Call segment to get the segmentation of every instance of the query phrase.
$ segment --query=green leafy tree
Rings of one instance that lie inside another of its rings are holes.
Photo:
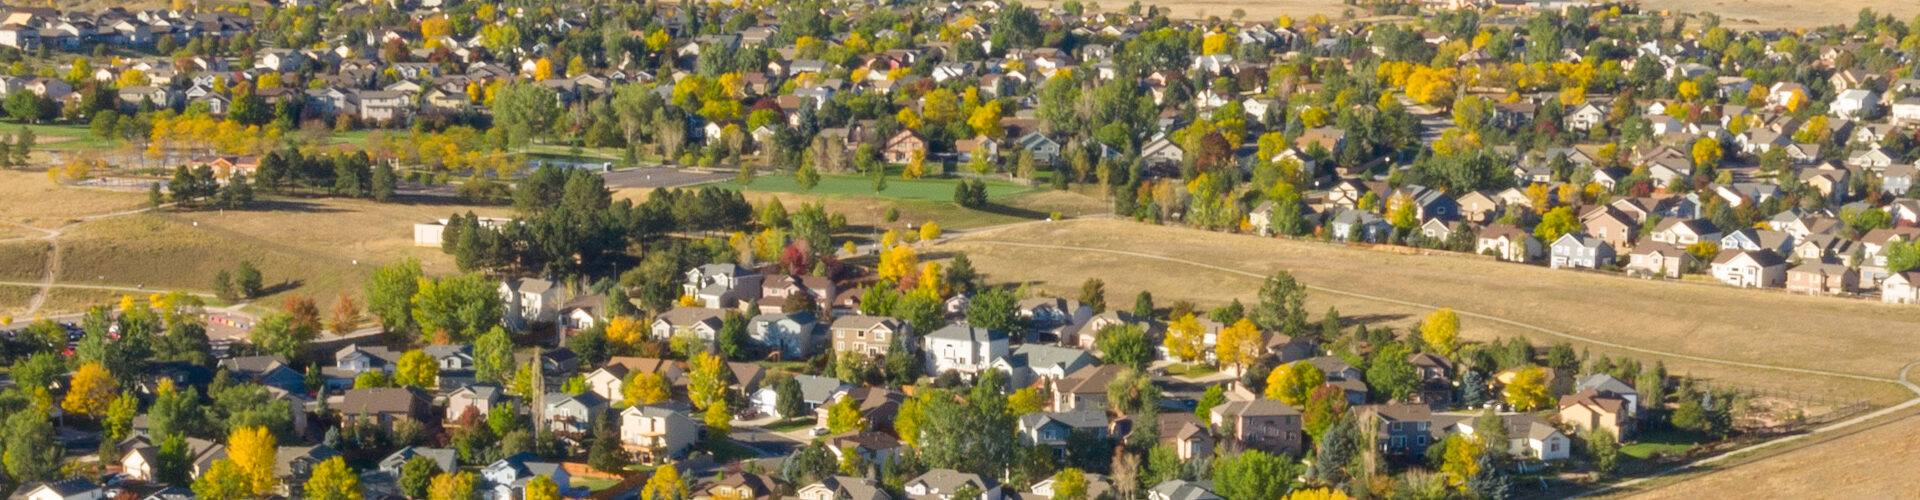
[[[1153,358],[1154,352],[1143,328],[1136,325],[1119,324],[1105,326],[1096,332],[1096,347],[1102,355],[1104,363],[1132,367],[1137,370],[1144,370]]]
[[[472,341],[488,329],[499,324],[504,312],[502,300],[493,284],[479,273],[468,273],[427,281],[421,281],[419,290],[413,299],[413,317],[424,333],[430,333],[429,339],[445,338],[457,343]]]
[[[1211,470],[1217,493],[1229,500],[1258,500],[1283,498],[1294,486],[1294,480],[1303,473],[1298,464],[1285,457],[1271,455],[1259,450],[1249,450],[1217,460]]]
[[[56,438],[52,423],[43,411],[36,409],[15,412],[5,420],[7,435],[0,441],[5,443],[4,463],[8,476],[17,481],[50,481],[58,478],[65,449]]]
[[[243,298],[251,299],[260,296],[263,289],[263,279],[261,273],[250,260],[243,260],[238,264],[235,274],[235,282]]]
[[[1265,281],[1259,292],[1259,301],[1247,314],[1263,331],[1275,331],[1294,336],[1303,330],[1306,323],[1306,313],[1304,308],[1305,286],[1294,279],[1291,274],[1285,271],[1279,271]]]
[[[503,327],[495,326],[479,337],[474,347],[475,376],[478,380],[504,384],[513,372],[513,343]]]
[[[417,455],[403,463],[400,476],[398,480],[402,493],[409,498],[420,499],[428,498],[435,478],[445,472],[433,458],[422,455]]]
[[[421,265],[417,259],[409,258],[375,269],[364,288],[368,312],[379,318],[383,328],[389,332],[402,332],[410,330],[413,325],[414,306],[412,301],[419,291],[422,274]]]
[[[1408,358],[1412,353],[1407,346],[1398,342],[1379,347],[1371,358],[1365,373],[1368,385],[1377,397],[1384,400],[1405,401],[1407,396],[1415,389],[1418,382],[1417,371]]]

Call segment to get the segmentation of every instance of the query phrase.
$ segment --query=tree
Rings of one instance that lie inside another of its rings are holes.
[[[1582,231],[1582,225],[1570,207],[1562,206],[1548,211],[1541,217],[1541,221],[1535,226],[1534,235],[1544,244],[1549,244],[1566,234]]]
[[[820,175],[816,169],[810,164],[803,164],[795,171],[795,178],[797,183],[803,192],[808,192],[819,183]]]
[[[436,280],[420,280],[419,290],[413,299],[413,319],[430,339],[446,338],[456,343],[472,341],[489,328],[498,325],[504,313],[502,301],[493,283],[477,272],[444,277]]]
[[[235,272],[235,281],[242,298],[250,299],[258,297],[263,289],[262,277],[260,272],[250,260],[241,260]]]
[[[1617,464],[1620,450],[1619,445],[1613,434],[1603,429],[1596,428],[1589,431],[1584,437],[1587,452],[1593,460],[1596,470],[1605,473],[1612,472]]]
[[[336,298],[327,328],[339,335],[348,335],[358,328],[361,320],[361,314],[358,304],[343,291]]]
[[[1095,314],[1104,313],[1106,309],[1105,288],[1105,284],[1103,280],[1096,278],[1090,278],[1082,284],[1079,300],[1090,307]]]
[[[28,408],[14,413],[6,418],[5,424],[6,435],[0,441],[5,443],[4,463],[6,471],[13,481],[48,481],[57,479],[60,472],[64,449],[55,437],[55,431],[45,412],[37,408]]]
[[[1448,435],[1441,444],[1444,450],[1440,471],[1448,476],[1449,483],[1465,492],[1467,479],[1479,474],[1479,458],[1486,452],[1481,436],[1467,436],[1457,433]]]
[[[396,385],[430,389],[436,385],[438,380],[438,365],[436,360],[430,355],[418,349],[405,352],[398,361],[393,380]]]
[[[1457,316],[1451,308],[1442,308],[1430,314],[1420,326],[1422,338],[1427,344],[1443,356],[1451,356],[1458,347],[1458,332],[1459,326]]]
[[[361,500],[363,496],[358,475],[347,466],[343,457],[336,456],[322,462],[313,468],[304,488],[305,497],[317,500]]]
[[[139,415],[139,399],[130,391],[123,390],[121,394],[110,404],[104,424],[106,436],[110,441],[119,442],[130,434],[132,421]]]
[[[119,393],[118,381],[98,362],[89,362],[82,365],[72,378],[71,386],[62,404],[62,408],[69,412],[89,416],[104,416]]]
[[[863,429],[865,422],[854,399],[850,397],[842,397],[828,408],[828,424],[829,432],[836,434]]]
[[[1386,400],[1404,400],[1414,389],[1419,380],[1417,372],[1409,359],[1411,352],[1406,345],[1395,342],[1378,348],[1370,358],[1368,367],[1365,371],[1368,386],[1377,395]]]
[[[1547,383],[1547,373],[1544,368],[1536,366],[1527,366],[1514,373],[1513,377],[1503,390],[1503,397],[1516,411],[1534,411],[1552,404],[1551,396]]]
[[[1106,325],[1096,333],[1096,347],[1102,355],[1105,363],[1132,367],[1138,370],[1144,370],[1153,359],[1153,352],[1143,328],[1132,324]]]
[[[937,222],[929,221],[922,225],[919,231],[919,237],[921,242],[931,242],[940,238],[943,233],[941,226]]]
[[[1285,457],[1271,455],[1259,450],[1249,450],[1238,454],[1220,459],[1214,465],[1212,473],[1217,493],[1229,500],[1261,500],[1282,498],[1292,487],[1294,479],[1301,474],[1298,464]]]
[[[259,496],[253,491],[250,477],[233,459],[219,459],[212,463],[207,472],[203,473],[192,485],[195,498],[206,500],[243,500]]]
[[[1349,496],[1343,492],[1336,489],[1318,488],[1316,489],[1305,489],[1295,490],[1282,500],[1352,500]]]
[[[1248,319],[1242,318],[1222,330],[1216,335],[1216,358],[1220,364],[1233,366],[1237,369],[1257,361],[1264,353],[1266,343],[1261,331]]]
[[[383,163],[373,169],[370,181],[370,197],[376,201],[384,203],[391,201],[398,181],[398,175],[391,165]]]
[[[1710,171],[1717,165],[1723,154],[1721,146],[1718,140],[1711,138],[1700,138],[1691,146],[1691,157],[1696,168]]]
[[[430,500],[475,500],[479,498],[476,478],[472,472],[449,472],[434,476],[426,498]]]
[[[1205,331],[1204,327],[1199,323],[1195,315],[1189,313],[1168,324],[1163,343],[1170,355],[1184,362],[1191,362],[1199,358]]]
[[[704,422],[707,428],[707,435],[709,439],[722,440],[726,439],[731,430],[731,410],[725,399],[719,399],[708,406],[704,412]]]
[[[475,376],[477,380],[499,383],[504,383],[511,374],[513,359],[513,344],[505,329],[495,325],[477,340],[474,348]]]
[[[781,418],[794,418],[804,414],[804,398],[798,381],[791,377],[785,377],[775,386],[776,402],[776,410]]]
[[[657,468],[643,487],[641,494],[642,500],[685,500],[688,496],[688,486],[673,464],[668,464]]]
[[[409,498],[418,499],[429,498],[432,488],[432,484],[436,478],[444,473],[435,459],[424,455],[416,455],[403,463],[398,481],[402,493]]]
[[[1025,329],[1019,316],[1018,299],[1013,292],[1003,289],[991,289],[976,294],[966,310],[966,319],[970,325],[992,331],[1005,333],[1016,338],[1023,338]]]
[[[533,478],[525,487],[523,498],[527,500],[562,500],[557,483],[549,476],[541,475]]]
[[[662,376],[656,373],[644,372],[634,372],[622,385],[623,404],[627,406],[642,406],[655,404],[667,400],[670,396],[670,389]]]
[[[728,311],[723,317],[721,328],[716,337],[716,343],[719,350],[724,357],[730,360],[738,360],[745,359],[748,339],[747,328],[747,318],[738,312]]]
[[[1306,313],[1304,308],[1305,286],[1298,282],[1287,271],[1279,271],[1265,281],[1259,292],[1259,301],[1247,314],[1261,330],[1278,332],[1288,335],[1297,335],[1306,325]]]
[[[1150,292],[1142,290],[1137,296],[1132,310],[1133,315],[1139,318],[1144,319],[1152,317],[1155,309],[1153,299]]]
[[[709,353],[698,353],[690,360],[689,381],[688,388],[690,401],[698,408],[703,410],[714,403],[722,401],[729,384],[726,363],[719,356]]]
[[[1081,469],[1071,467],[1061,471],[1054,476],[1053,493],[1049,500],[1089,500],[1087,482],[1084,474]]]
[[[1325,372],[1309,362],[1296,361],[1273,369],[1268,373],[1264,394],[1267,398],[1281,401],[1296,408],[1308,403],[1312,394],[1327,384]]]
[[[377,268],[365,286],[364,295],[367,300],[367,310],[380,320],[383,329],[390,333],[408,330],[413,324],[413,299],[418,293],[422,275],[421,264],[417,259],[409,258]]]
[[[532,83],[513,83],[506,85],[496,93],[493,106],[496,126],[505,131],[509,145],[524,146],[529,138],[546,133],[560,113],[557,96],[553,90]]]
[[[227,446],[228,457],[236,464],[247,479],[248,489],[252,496],[263,496],[271,493],[278,484],[278,476],[275,472],[275,459],[277,451],[277,440],[264,426],[250,428],[236,428],[229,435]]]

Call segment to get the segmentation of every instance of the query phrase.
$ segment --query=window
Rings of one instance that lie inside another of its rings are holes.
[[[879,341],[886,341],[886,332],[882,331],[878,331],[874,333],[874,340]]]

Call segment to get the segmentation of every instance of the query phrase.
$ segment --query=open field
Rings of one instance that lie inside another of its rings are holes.
[[[1653,282],[1596,274],[1559,271],[1455,255],[1414,256],[1335,245],[1267,239],[1121,221],[1076,221],[1045,225],[1028,225],[962,237],[930,251],[936,258],[964,250],[990,282],[1030,280],[1038,291],[1072,297],[1087,277],[1105,278],[1109,303],[1128,304],[1139,290],[1150,289],[1161,306],[1180,299],[1193,300],[1204,308],[1235,299],[1253,301],[1261,280],[1240,274],[1141,257],[1060,249],[1019,247],[989,243],[995,241],[1111,249],[1179,258],[1261,274],[1285,268],[1306,284],[1505,318],[1608,342],[1692,356],[1842,373],[1875,379],[1890,379],[1920,351],[1920,339],[1909,335],[1919,317],[1913,309],[1855,300],[1809,297],[1705,285]],[[1736,366],[1633,352],[1575,341],[1576,347],[1590,348],[1593,355],[1629,355],[1649,363],[1663,359],[1674,374],[1692,374],[1719,383],[1810,397],[1890,403],[1910,399],[1913,394],[1891,383]],[[1308,295],[1314,320],[1327,307],[1337,308],[1343,317],[1407,328],[1430,311],[1426,308],[1317,291]],[[1560,337],[1513,325],[1462,317],[1462,334],[1473,341],[1526,334],[1537,346],[1560,341]]]
[[[844,214],[856,233],[873,226],[904,228],[908,224],[919,225],[932,220],[947,230],[958,230],[1044,219],[1051,213],[1058,212],[1067,217],[1108,213],[1111,203],[1074,192],[1064,192],[1044,188],[994,194],[995,188],[989,183],[990,203],[983,209],[960,208],[951,202],[951,185],[945,188],[946,197],[926,200],[876,198],[867,193],[847,194],[828,194],[819,189],[806,193],[762,190],[767,177],[763,177],[752,184],[745,192],[745,198],[757,205],[777,197],[790,212],[803,203],[822,203],[828,211]],[[652,190],[644,188],[615,189],[614,198],[643,201]],[[883,217],[888,206],[898,210],[899,218],[894,224],[882,224]],[[738,187],[724,182],[713,185]],[[891,179],[888,194],[893,192]]]
[[[24,313],[36,289],[28,287],[0,285],[0,316],[12,316]],[[32,318],[15,318],[15,321],[28,320]]]
[[[261,270],[270,293],[259,302],[275,305],[287,293],[311,295],[328,304],[340,290],[355,293],[374,267],[406,257],[419,258],[428,274],[455,272],[450,258],[434,248],[412,247],[412,223],[470,210],[483,215],[504,215],[505,208],[415,204],[381,204],[363,200],[333,199],[278,199],[262,200],[263,210],[179,212],[135,215],[91,222],[70,230],[64,238],[62,283],[141,285],[152,288],[210,291],[214,274],[234,267],[241,259],[252,260]]]
[[[146,193],[70,187],[54,183],[47,178],[45,171],[35,170],[31,171],[0,169],[0,219],[45,228],[59,226],[72,218],[141,208],[148,202]],[[9,227],[9,237],[20,236],[22,231]]]
[[[1625,497],[1648,500],[1710,498],[1865,498],[1920,499],[1920,490],[1914,486],[1920,477],[1920,423],[1920,415],[1910,415],[1862,428],[1850,434],[1789,450],[1761,459],[1687,477],[1683,480]]]
[[[38,281],[43,278],[44,263],[51,245],[45,241],[36,239],[0,242],[0,280],[9,281]]]

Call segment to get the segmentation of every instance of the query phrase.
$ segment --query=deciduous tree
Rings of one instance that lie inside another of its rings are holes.
[[[317,500],[362,500],[363,494],[358,475],[347,466],[343,457],[336,456],[322,462],[313,468],[303,491],[306,497]]]
[[[63,401],[62,408],[71,413],[96,417],[105,415],[119,393],[118,381],[98,362],[89,362],[80,366],[73,376],[70,388]]]

